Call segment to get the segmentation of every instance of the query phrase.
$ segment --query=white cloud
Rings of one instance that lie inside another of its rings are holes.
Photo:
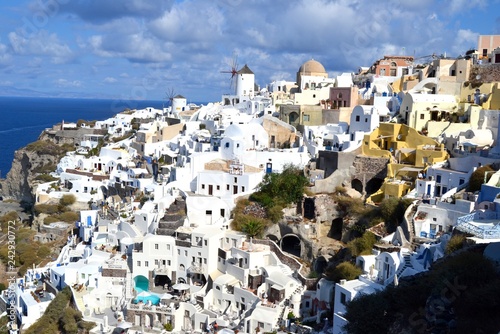
[[[37,32],[28,37],[19,31],[11,32],[8,35],[11,46],[14,52],[21,55],[40,56],[46,56],[50,57],[52,63],[57,64],[61,64],[70,61],[73,57],[73,53],[68,45],[61,42],[55,33],[50,33],[45,30],[38,30]]]
[[[70,87],[75,88],[81,87],[82,85],[81,81],[77,80],[69,80],[61,78],[59,79],[58,79],[54,82],[57,86],[62,88],[66,88]]]
[[[113,83],[117,82],[117,79],[116,79],[112,77],[107,77],[102,81],[105,83]]]
[[[477,48],[477,44],[479,33],[474,32],[468,29],[461,29],[457,31],[455,41],[452,47],[452,51],[457,54],[464,54],[468,50]]]

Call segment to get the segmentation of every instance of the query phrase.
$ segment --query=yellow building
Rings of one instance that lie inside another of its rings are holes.
[[[443,145],[428,137],[421,135],[414,129],[403,124],[387,123],[381,123],[378,129],[375,129],[372,133],[365,135],[362,145],[362,154],[367,156],[378,157],[385,157],[391,159],[387,171],[387,176],[380,190],[369,197],[366,202],[381,202],[384,198],[393,197],[401,197],[407,194],[414,186],[418,173],[426,169],[429,165],[447,160],[448,155]]]

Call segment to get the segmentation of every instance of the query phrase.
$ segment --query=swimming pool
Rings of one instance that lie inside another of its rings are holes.
[[[148,296],[139,296],[139,295],[134,299],[136,303],[141,301],[146,304],[149,300],[153,306],[159,304],[160,300],[160,296],[153,294],[152,294]]]

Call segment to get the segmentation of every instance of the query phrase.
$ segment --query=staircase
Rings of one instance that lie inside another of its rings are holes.
[[[201,313],[203,310],[201,306],[197,303],[195,305],[194,303],[195,310],[196,308],[196,313]]]
[[[404,262],[403,266],[400,267],[396,274],[398,277],[399,278],[404,270],[407,268],[411,268],[413,267],[411,263],[411,254],[407,253],[403,255],[404,261]]]
[[[283,274],[284,274],[288,276],[293,274],[293,271],[286,265],[280,263],[278,266],[279,266]]]

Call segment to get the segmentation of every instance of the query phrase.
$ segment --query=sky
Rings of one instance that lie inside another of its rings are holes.
[[[296,71],[308,59],[320,60],[331,77],[346,72],[355,72],[361,66],[368,66],[385,55],[411,55],[418,58],[433,54],[458,56],[477,46],[478,34],[500,34],[500,0],[240,0],[22,0],[10,1],[2,0],[0,6],[0,95],[161,100],[167,99],[170,92],[183,95],[191,102],[220,102],[221,94],[231,93],[230,74],[221,72],[230,70],[234,62],[240,68],[246,63],[255,74],[256,83],[262,87],[275,80],[295,81]]]

